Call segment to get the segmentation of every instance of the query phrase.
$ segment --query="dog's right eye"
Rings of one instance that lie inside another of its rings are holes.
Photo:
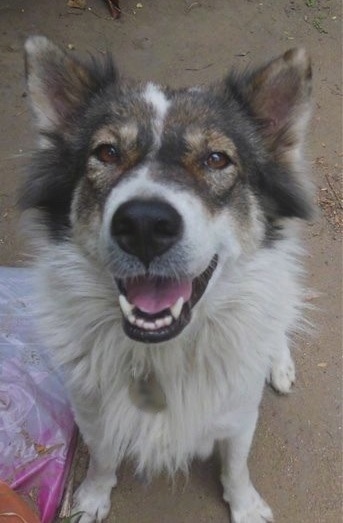
[[[119,160],[119,154],[117,150],[114,145],[110,144],[102,143],[104,144],[101,144],[94,150],[93,155],[100,161],[105,164],[114,164],[118,162]]]
[[[212,152],[207,158],[205,162],[205,165],[209,168],[215,170],[221,170],[227,167],[234,162],[231,159],[226,153],[222,152]]]

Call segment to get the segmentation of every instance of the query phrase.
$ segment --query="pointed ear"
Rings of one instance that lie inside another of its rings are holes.
[[[27,40],[25,46],[25,58],[27,83],[32,105],[39,129],[45,132],[65,127],[75,114],[94,93],[105,84],[116,81],[116,72],[112,61],[107,57],[106,62],[95,66],[96,62],[86,65],[73,58],[63,50],[55,45],[43,36],[34,36]]]
[[[243,80],[243,97],[245,102],[255,118],[262,124],[262,131],[271,150],[279,154],[298,147],[303,138],[303,133],[309,118],[311,106],[311,65],[310,60],[305,50],[295,48],[288,51],[278,58],[272,61],[265,66],[253,72]]]

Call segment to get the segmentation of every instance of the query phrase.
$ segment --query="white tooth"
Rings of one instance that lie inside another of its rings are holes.
[[[142,328],[143,327],[145,322],[144,321],[143,319],[139,318],[137,320],[136,318],[136,323],[138,327]]]
[[[136,322],[136,317],[132,314],[131,314],[127,317],[128,321],[132,324],[135,324]]]
[[[176,320],[179,318],[184,302],[184,298],[181,296],[170,309],[172,315],[175,320]]]
[[[122,311],[126,318],[127,317],[128,318],[132,312],[133,308],[134,310],[134,305],[131,305],[128,301],[124,295],[120,294],[119,297],[119,303]]]
[[[143,328],[147,330],[156,330],[156,327],[154,323],[152,322],[144,322]]]
[[[168,316],[164,318],[164,325],[167,326],[171,325],[172,321],[173,321],[171,316]]]
[[[157,319],[155,322],[155,324],[157,328],[158,329],[164,326],[164,319]]]

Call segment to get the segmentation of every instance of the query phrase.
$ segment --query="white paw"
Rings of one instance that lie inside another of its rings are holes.
[[[243,506],[235,510],[231,510],[231,519],[232,523],[270,523],[274,521],[272,512],[270,508],[260,496],[254,488],[249,493],[249,498]]]
[[[74,494],[72,514],[75,516],[78,515],[80,519],[74,518],[79,523],[91,523],[100,522],[105,519],[109,512],[111,503],[110,498],[111,489],[107,488],[99,488],[99,485],[96,485],[86,479],[80,486]]]
[[[288,357],[283,359],[274,361],[272,367],[270,377],[270,382],[273,388],[278,392],[282,394],[288,394],[291,390],[292,386],[295,381],[295,367],[292,359],[289,355]]]

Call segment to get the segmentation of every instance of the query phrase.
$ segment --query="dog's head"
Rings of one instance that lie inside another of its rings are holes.
[[[130,338],[145,342],[160,342],[178,335],[191,319],[193,308],[225,265],[230,265],[243,256],[251,256],[257,249],[270,247],[278,233],[284,218],[309,216],[310,206],[299,167],[299,153],[309,110],[311,70],[308,57],[303,50],[291,50],[260,68],[240,76],[233,74],[215,86],[174,90],[151,84],[133,83],[121,80],[110,58],[86,63],[76,60],[43,37],[32,37],[26,43],[26,57],[28,86],[40,136],[38,149],[33,159],[31,171],[23,187],[22,202],[25,209],[34,208],[39,211],[39,220],[45,224],[51,242],[76,242],[84,255],[111,273],[117,286],[125,331]]]

